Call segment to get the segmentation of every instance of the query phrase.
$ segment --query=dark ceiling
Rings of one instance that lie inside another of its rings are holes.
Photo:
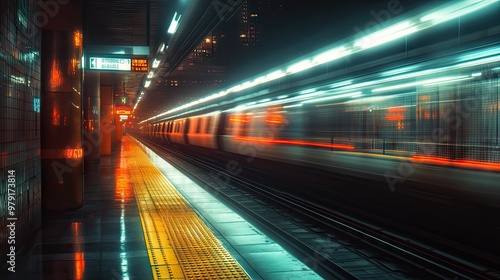
[[[152,49],[155,46],[159,36],[160,30],[165,28],[166,22],[165,18],[174,10],[177,0],[84,0],[84,42],[85,46],[91,45],[148,46]],[[143,80],[145,73],[122,73],[102,72],[102,81],[106,83],[111,83],[114,93],[127,93],[133,100]]]
[[[150,86],[145,92],[147,97],[148,91],[163,92],[164,81],[186,58],[192,51],[217,24],[228,19],[242,4],[243,0],[141,0],[84,0],[84,46],[149,46],[149,69],[155,71],[155,77]],[[101,72],[101,81],[110,83],[115,94],[122,94],[126,93],[134,105],[139,90],[144,90],[143,85],[148,73],[131,72],[126,73]],[[182,15],[178,30],[174,35],[167,34],[167,30],[173,17],[176,12]],[[148,103],[140,101],[140,110],[145,115],[140,118],[148,117]],[[158,50],[163,42],[170,46],[161,55]],[[165,102],[178,103],[181,98],[177,100],[171,96],[165,96]],[[160,66],[156,69],[151,68],[154,59],[161,59]],[[159,104],[150,104],[149,106],[156,106]]]

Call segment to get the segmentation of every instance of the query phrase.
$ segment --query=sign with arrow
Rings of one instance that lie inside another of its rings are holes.
[[[112,58],[94,57],[90,57],[90,69],[94,70],[113,71],[131,71],[132,67],[131,66],[131,59],[129,58]]]

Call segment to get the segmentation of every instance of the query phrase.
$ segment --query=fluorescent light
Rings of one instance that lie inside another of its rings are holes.
[[[416,69],[416,66],[408,66],[406,67],[401,67],[383,72],[380,75],[383,77],[391,76],[399,74],[406,73],[412,71]]]
[[[444,84],[449,83],[453,83],[459,81],[465,80],[472,79],[471,77],[463,76],[462,77],[458,77],[455,79],[451,79],[442,81],[434,82],[423,84],[423,86],[431,86]]]
[[[415,26],[411,26],[409,20],[401,23],[388,27],[376,32],[369,35],[363,37],[355,42],[354,45],[355,47],[359,47],[362,49],[366,49],[386,43],[413,33],[420,30]]]
[[[468,1],[463,1],[459,3],[454,4],[438,11],[434,12],[424,16],[419,21],[424,22],[430,21],[434,24],[436,24],[456,18],[470,13],[483,8],[489,5],[497,2],[499,0],[470,0]]]
[[[151,79],[152,77],[153,79],[154,73],[153,71],[150,71],[147,77],[147,78]]]
[[[411,82],[409,83],[401,84],[390,86],[373,89],[372,92],[378,92],[387,91],[404,88],[411,87],[419,85],[431,85],[443,82],[453,81],[464,78],[464,76],[459,76],[461,77],[444,77],[431,79],[427,80]]]
[[[181,19],[181,15],[180,14],[177,18],[177,13],[176,11],[173,17],[167,32],[170,34],[174,34],[177,31],[180,19]]]
[[[267,80],[266,76],[262,76],[257,78],[254,80],[254,82],[256,85],[259,84],[267,82]]]
[[[348,97],[358,96],[362,94],[359,90],[358,92],[354,92],[342,94],[319,98],[314,99],[305,101],[302,103],[314,103],[330,100],[341,98]]]
[[[476,73],[472,73],[471,76],[472,77],[477,77],[482,75],[482,73],[480,72]]]
[[[460,69],[462,68],[475,66],[482,65],[487,63],[491,63],[500,61],[500,55],[497,55],[497,56],[480,59],[474,60],[475,61],[470,61],[459,64],[456,65],[452,67],[448,67],[447,69]]]
[[[314,64],[313,64],[311,59],[307,59],[302,61],[301,61],[290,66],[286,69],[286,72],[290,74],[292,74],[303,71],[312,67],[316,65]]]
[[[352,84],[352,80],[347,80],[339,82],[338,82],[331,85],[330,88],[334,88],[350,85]]]
[[[299,107],[303,105],[302,103],[298,104],[296,104],[284,106],[282,107],[285,108]]]
[[[167,113],[176,112],[203,102],[221,97],[233,92],[236,92],[278,79],[285,76],[294,74],[331,61],[398,39],[421,30],[426,29],[448,20],[471,13],[497,2],[499,0],[469,0],[442,6],[430,13],[415,16],[357,39],[323,52],[284,67],[284,68],[256,78],[251,82],[248,81],[221,92],[188,104],[167,111]],[[372,86],[378,84],[437,73],[446,70],[469,67],[499,60],[499,56],[485,58],[469,61],[449,67],[404,74],[379,80],[353,84],[351,80],[338,82],[329,86],[332,88],[340,88],[354,90],[359,88]],[[377,92],[423,84],[426,81],[420,81],[374,89],[373,92]],[[175,13],[168,32],[172,34],[177,30],[181,17]],[[396,69],[395,71],[383,73],[383,76],[396,75],[410,69]],[[454,80],[438,80],[443,78],[439,78],[430,84],[451,82]],[[158,68],[161,60],[154,59],[152,67]],[[301,98],[310,97],[302,95]],[[457,76],[454,81],[458,81]],[[318,94],[312,93],[313,96]],[[498,71],[498,67],[494,69]]]
[[[315,56],[312,60],[314,64],[321,64],[329,62],[339,58],[344,57],[352,53],[352,52],[348,50],[343,46],[339,47],[337,47],[333,49],[319,54]]]
[[[266,76],[267,80],[269,81],[283,77],[287,74],[281,70],[276,70],[278,71],[275,71],[267,75]]]
[[[146,80],[145,84],[144,85],[145,88],[148,88],[150,86],[151,82],[151,80]]]
[[[308,88],[310,89],[306,89],[299,92],[299,94],[306,94],[318,91],[314,88]]]
[[[159,50],[160,52],[164,52],[166,47],[166,44],[164,43],[162,43]]]
[[[288,95],[280,95],[282,96],[278,96],[277,99],[284,99],[288,97]]]
[[[494,48],[490,48],[482,50],[460,56],[458,60],[459,62],[475,60],[481,58],[497,55],[500,53],[500,47],[492,47]]]
[[[158,68],[158,67],[160,63],[162,61],[155,58],[152,65],[152,68],[156,68],[154,69]]]

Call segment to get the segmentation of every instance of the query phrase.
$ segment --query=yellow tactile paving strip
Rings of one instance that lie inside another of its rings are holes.
[[[250,279],[246,273],[225,249],[208,228],[192,209],[187,202],[168,180],[154,165],[137,144],[127,137],[124,137],[122,145],[126,145],[126,152],[124,156],[127,162],[138,206],[149,257],[153,273],[154,279]]]

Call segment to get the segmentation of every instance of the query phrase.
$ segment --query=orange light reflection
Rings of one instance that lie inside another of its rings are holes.
[[[495,163],[478,161],[468,160],[455,160],[447,158],[442,157],[432,156],[414,155],[411,159],[420,163],[436,164],[443,165],[454,166],[463,168],[480,169],[492,171],[500,171],[500,163]]]
[[[75,252],[74,254],[75,266],[75,280],[80,280],[84,279],[85,261],[83,242],[82,242],[81,238],[83,238],[81,235],[80,223],[78,222],[73,222],[71,225],[73,240],[73,244]]]
[[[238,118],[232,117],[231,116],[230,121],[238,122],[242,122],[247,123],[249,122],[248,118]]]
[[[59,88],[62,84],[63,82],[61,72],[59,69],[59,66],[57,60],[54,59],[52,62],[52,65],[50,73],[50,86],[51,90],[55,90]]]
[[[115,181],[116,179],[115,187],[115,201],[127,202],[132,200],[132,186],[129,179],[128,171],[125,159],[121,159],[119,167],[115,171]]]
[[[61,125],[60,120],[61,115],[60,114],[56,107],[54,107],[52,112],[51,115],[52,124],[53,126],[57,126]]]
[[[405,108],[397,107],[393,108],[388,108],[386,118],[386,120],[391,121],[399,121],[404,120],[404,114],[406,110]]]

